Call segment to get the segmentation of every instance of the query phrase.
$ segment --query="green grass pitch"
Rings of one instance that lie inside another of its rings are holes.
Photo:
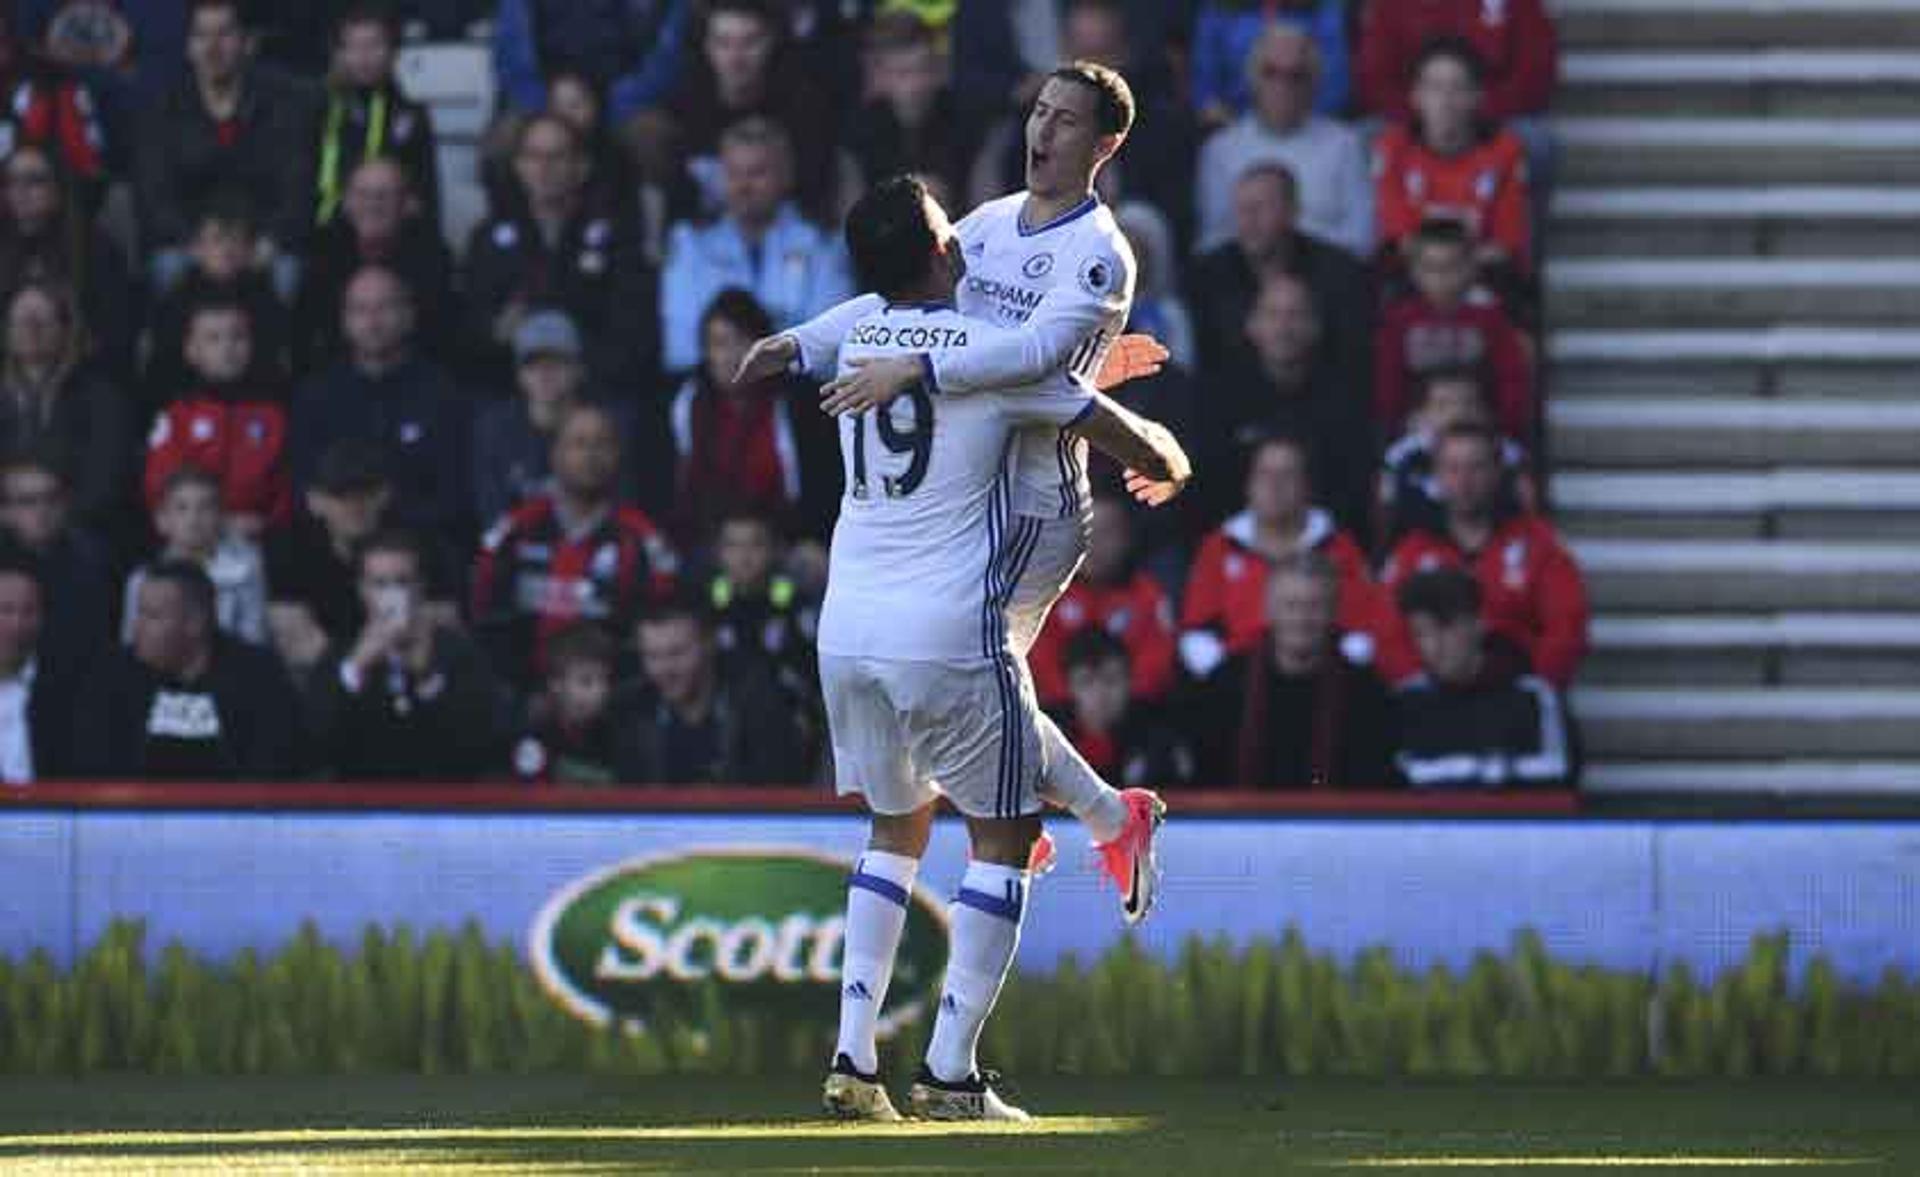
[[[310,1078],[181,1081],[129,1077],[67,1082],[0,1078],[0,1172],[99,1173],[157,1172],[810,1173],[1138,1172],[1213,1177],[1266,1173],[1725,1173],[1778,1171],[1920,1174],[1920,1086],[1859,1083],[1343,1083],[1030,1080],[1017,1093],[1041,1118],[1034,1126],[841,1126],[813,1117],[817,1087],[811,1080],[432,1078]]]

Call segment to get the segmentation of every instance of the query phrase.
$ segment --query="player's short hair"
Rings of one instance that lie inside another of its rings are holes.
[[[701,334],[703,341],[706,328],[716,319],[723,320],[755,340],[773,334],[773,321],[765,307],[750,291],[737,287],[727,287],[716,294],[703,311],[700,321]]]
[[[163,482],[159,498],[162,503],[183,488],[193,487],[211,490],[217,496],[221,495],[222,485],[218,476],[203,467],[193,464],[185,464],[172,471]]]
[[[618,665],[619,653],[617,644],[601,625],[586,621],[575,621],[554,632],[544,647],[548,679],[558,678],[575,665],[598,665],[613,673]]]
[[[427,552],[425,543],[419,534],[409,529],[397,527],[382,527],[359,544],[354,553],[354,568],[357,575],[362,574],[367,560],[376,553],[407,555],[413,562],[416,573],[424,578],[427,567]]]
[[[1250,165],[1242,170],[1235,179],[1236,187],[1251,180],[1271,178],[1278,183],[1289,203],[1297,205],[1299,188],[1297,177],[1293,170],[1277,160],[1268,160]]]
[[[1412,236],[1411,245],[1414,250],[1430,247],[1452,247],[1471,253],[1475,239],[1461,219],[1449,217],[1430,217],[1423,220]]]
[[[925,182],[911,175],[897,175],[884,180],[863,194],[848,213],[844,230],[858,288],[876,292],[884,298],[895,299],[924,280],[930,272],[938,242],[926,212],[928,190]]]
[[[171,583],[178,587],[191,610],[211,629],[217,616],[217,592],[209,575],[199,563],[186,559],[162,559],[148,566],[144,573],[144,583],[149,584]]]
[[[1482,594],[1478,583],[1471,575],[1457,568],[1439,568],[1416,573],[1401,584],[1396,592],[1396,602],[1402,615],[1408,618],[1424,616],[1442,624],[1480,615]]]
[[[1063,654],[1064,665],[1067,671],[1098,668],[1117,661],[1131,668],[1131,658],[1128,649],[1121,641],[1103,627],[1096,625],[1083,628],[1068,641]]]
[[[1485,85],[1486,67],[1484,59],[1472,43],[1464,38],[1453,35],[1442,35],[1429,39],[1417,53],[1407,76],[1411,79],[1418,79],[1429,64],[1437,60],[1449,59],[1459,63],[1477,88]]]
[[[379,27],[386,35],[390,42],[397,44],[401,38],[402,24],[393,5],[382,0],[355,0],[342,10],[332,25],[332,34],[335,45],[339,43],[347,29],[363,25],[373,25]]]
[[[1136,112],[1136,102],[1130,86],[1119,72],[1096,62],[1079,60],[1058,66],[1047,77],[1083,85],[1095,91],[1097,122],[1101,133],[1124,135],[1130,131]]]
[[[1449,441],[1466,440],[1477,442],[1485,446],[1490,454],[1497,460],[1502,450],[1502,440],[1498,432],[1488,422],[1460,421],[1445,428],[1433,444],[1436,455]]]

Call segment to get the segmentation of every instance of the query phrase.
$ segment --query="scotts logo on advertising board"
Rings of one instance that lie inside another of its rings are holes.
[[[595,1025],[617,1024],[638,1033],[651,1017],[671,1010],[684,1014],[707,984],[716,985],[727,1008],[830,1018],[836,1004],[844,934],[844,911],[850,862],[790,849],[750,850],[732,848],[634,860],[593,873],[556,893],[538,913],[530,933],[530,958],[541,984],[566,1010]],[[881,1028],[884,1034],[920,1015],[939,982],[947,943],[944,910],[915,887]]]

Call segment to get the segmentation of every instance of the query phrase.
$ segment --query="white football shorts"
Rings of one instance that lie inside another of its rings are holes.
[[[1089,527],[1085,517],[1075,517],[1042,520],[1037,542],[1013,588],[1006,611],[1008,640],[1014,654],[1024,662],[1037,638],[1051,609],[1068,587],[1085,557]]]

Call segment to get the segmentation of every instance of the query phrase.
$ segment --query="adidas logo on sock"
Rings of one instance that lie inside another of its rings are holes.
[[[868,987],[862,981],[854,981],[846,986],[844,992],[845,996],[858,1000],[872,1000],[872,994]]]
[[[943,1010],[949,1012],[958,1012],[959,1004],[954,994],[948,993],[942,997],[940,1005]]]

